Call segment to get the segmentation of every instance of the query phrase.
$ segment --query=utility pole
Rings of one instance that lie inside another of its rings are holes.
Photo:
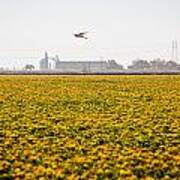
[[[172,42],[172,51],[171,60],[174,61],[174,39]]]
[[[172,57],[171,58],[172,60],[177,62],[178,60],[178,44],[177,40],[173,40],[172,43]]]
[[[175,44],[175,59],[177,63],[178,61],[178,43],[176,39]]]

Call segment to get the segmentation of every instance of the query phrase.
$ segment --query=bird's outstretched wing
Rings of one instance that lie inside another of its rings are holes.
[[[78,34],[81,36],[83,36],[87,34],[89,32],[82,32]]]

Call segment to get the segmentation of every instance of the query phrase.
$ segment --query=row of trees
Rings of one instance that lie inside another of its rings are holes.
[[[133,70],[180,70],[180,64],[179,64],[175,62],[170,60],[171,61],[160,60],[162,59],[157,59],[150,61],[139,59],[140,60],[136,60],[132,62],[132,65],[128,66],[128,69]]]

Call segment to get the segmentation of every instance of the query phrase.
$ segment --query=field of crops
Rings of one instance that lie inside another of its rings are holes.
[[[180,155],[180,76],[0,76],[0,179],[82,179],[173,179],[180,179]]]

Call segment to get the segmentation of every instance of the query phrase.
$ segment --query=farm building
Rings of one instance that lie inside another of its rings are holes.
[[[116,62],[115,60],[101,61],[61,61],[58,56],[53,57],[49,57],[46,51],[45,56],[40,62],[40,70],[57,70],[61,72],[104,72],[116,70],[122,70],[123,68],[122,66],[117,63]],[[50,61],[51,59],[54,63],[53,69]]]

